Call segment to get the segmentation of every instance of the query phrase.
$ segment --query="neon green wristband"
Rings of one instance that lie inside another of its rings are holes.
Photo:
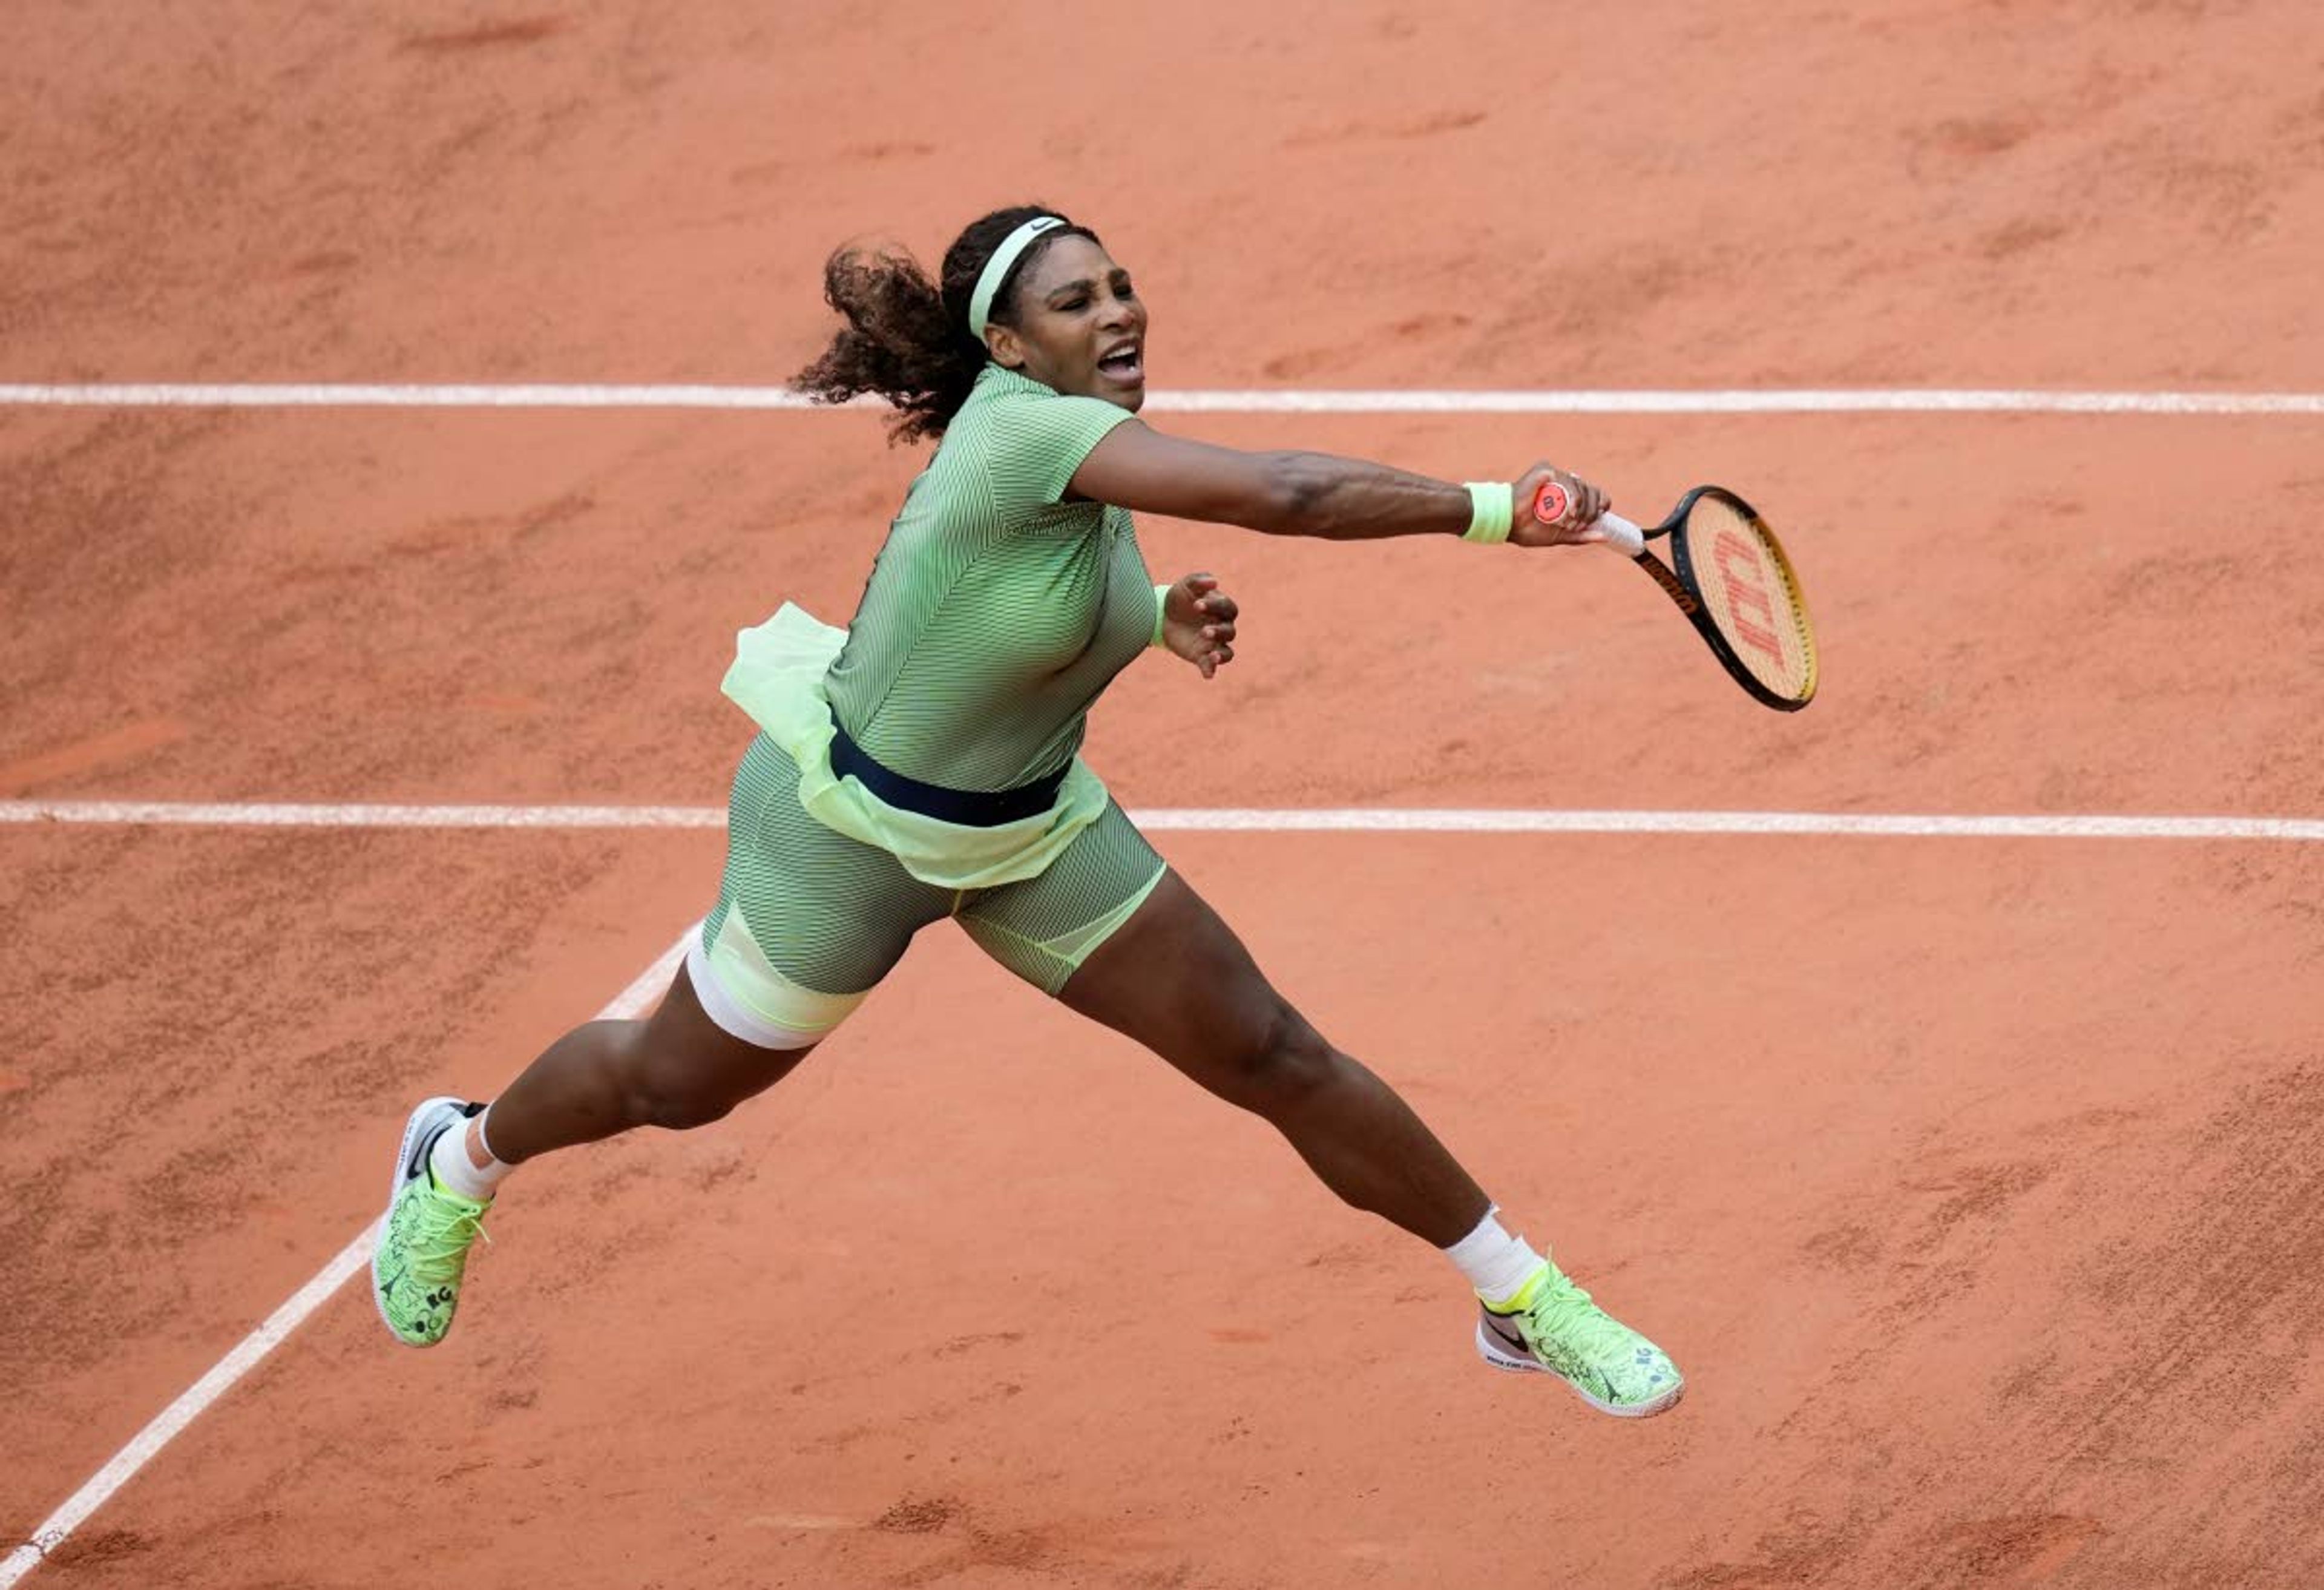
[[[1157,613],[1152,633],[1149,642],[1149,647],[1163,645],[1167,596],[1172,587],[1171,584],[1157,584],[1154,588],[1157,598]]]
[[[1507,482],[1473,482],[1465,484],[1472,503],[1472,521],[1462,540],[1483,544],[1495,544],[1506,541],[1510,532],[1514,513],[1514,487]]]

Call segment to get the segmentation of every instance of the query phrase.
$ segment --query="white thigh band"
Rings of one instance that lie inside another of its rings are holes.
[[[788,979],[765,958],[737,907],[730,908],[715,945],[706,948],[698,934],[689,945],[685,964],[702,1009],[723,1031],[760,1048],[781,1050],[803,1049],[822,1040],[862,1002],[865,993],[834,996],[807,989]]]

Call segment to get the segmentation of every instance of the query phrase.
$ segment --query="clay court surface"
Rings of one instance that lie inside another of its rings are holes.
[[[717,1128],[577,1150],[513,1181],[443,1348],[394,1347],[357,1281],[342,1289],[26,1575],[37,1586],[852,1585],[2303,1586],[2324,1583],[2324,846],[2318,841],[1272,831],[1155,835],[1327,1034],[1394,1080],[1532,1234],[1686,1369],[1685,1404],[1637,1426],[1477,1364],[1458,1278],[1417,1243],[1333,1202],[1268,1132],[1013,982],[945,927],[798,1076]],[[934,254],[983,208],[1039,197],[1098,226],[1153,305],[1156,389],[1996,388],[2264,393],[2324,387],[2324,39],[2309,4],[1766,6],[1228,5],[576,8],[14,5],[0,22],[0,382],[779,383],[820,346],[823,254],[868,233]],[[1107,697],[1087,754],[1129,807],[2316,818],[2324,418],[2295,415],[1286,415],[1156,418],[1236,446],[1312,447],[1472,479],[1555,458],[1646,519],[1697,480],[1743,489],[1787,537],[1822,625],[1823,696],[1788,719],[1746,702],[1646,584],[1601,553],[1302,543],[1159,521],[1141,527],[1157,578],[1209,567],[1244,604],[1240,655],[1216,682],[1152,657]],[[718,806],[749,726],[715,690],[734,633],[788,598],[843,621],[916,461],[862,413],[55,407],[0,406],[0,800]],[[724,837],[715,827],[508,830],[10,821],[0,825],[0,1548],[18,1542],[374,1218],[403,1114],[427,1093],[492,1094],[550,1037],[613,1002],[713,901]]]

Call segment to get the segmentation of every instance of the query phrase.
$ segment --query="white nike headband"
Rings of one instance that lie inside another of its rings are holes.
[[[970,302],[969,323],[973,335],[982,342],[988,328],[992,302],[1011,268],[1037,237],[1068,224],[1061,217],[1043,215],[1023,223],[1002,241],[981,273]]]

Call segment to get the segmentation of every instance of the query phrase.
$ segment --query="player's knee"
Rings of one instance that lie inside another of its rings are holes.
[[[1333,1079],[1342,1058],[1295,1008],[1277,997],[1243,1060],[1240,1078],[1247,1093],[1247,1105],[1265,1115],[1293,1107]]]
[[[742,1099],[707,1082],[700,1069],[684,1064],[684,1057],[665,1053],[649,1042],[645,1025],[640,1022],[622,1045],[621,1083],[626,1116],[632,1126],[650,1125],[674,1131],[690,1130],[714,1123],[728,1115]]]
[[[674,1131],[686,1131],[708,1125],[724,1118],[740,1103],[739,1099],[680,1088],[651,1092],[641,1100],[645,1111],[644,1123]]]

